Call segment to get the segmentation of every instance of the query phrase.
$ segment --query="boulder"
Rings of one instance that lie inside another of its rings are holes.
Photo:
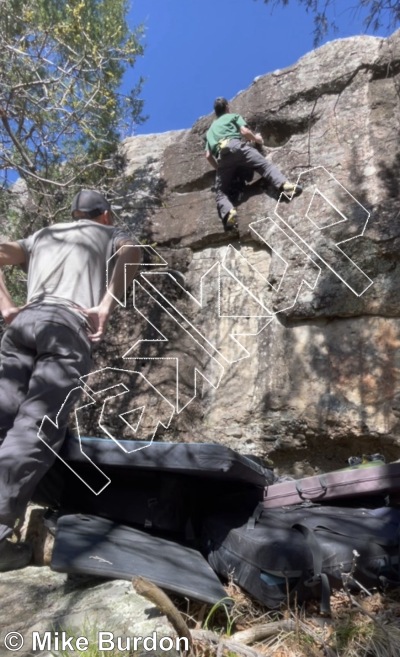
[[[46,657],[56,654],[71,654],[62,649],[62,642],[70,639],[73,650],[78,652],[77,639],[82,636],[89,641],[85,651],[97,643],[101,632],[104,649],[110,650],[112,640],[117,647],[117,637],[121,637],[121,646],[125,647],[127,638],[132,639],[137,638],[135,655],[148,654],[139,638],[155,637],[152,654],[178,656],[178,650],[163,650],[162,637],[171,637],[175,643],[174,632],[166,619],[153,604],[135,593],[130,582],[120,580],[108,581],[81,576],[70,576],[53,572],[47,567],[30,567],[21,570],[0,574],[0,595],[2,602],[0,626],[0,655],[9,655],[11,648],[16,649],[16,642],[23,640],[23,645],[17,654],[23,657],[40,654]],[[8,651],[4,643],[10,641]]]
[[[238,202],[239,234],[226,233],[216,211],[213,187],[214,175],[204,156],[204,135],[214,116],[201,117],[190,130],[127,138],[120,147],[127,163],[125,183],[137,192],[135,208],[125,206],[122,217],[144,244],[151,244],[170,266],[185,274],[185,286],[169,275],[143,274],[126,309],[114,319],[118,337],[97,354],[98,368],[109,366],[132,371],[130,384],[137,394],[136,407],[151,409],[140,437],[157,437],[172,440],[221,442],[242,451],[272,458],[279,468],[292,472],[300,462],[310,471],[344,465],[348,455],[381,451],[388,459],[399,458],[399,371],[400,312],[399,257],[400,236],[399,207],[400,156],[399,141],[400,30],[387,39],[365,36],[333,41],[304,56],[292,66],[260,77],[231,101],[231,110],[245,116],[250,126],[263,134],[266,154],[292,181],[300,180],[305,192],[290,202],[264,186],[256,177],[243,191]],[[173,418],[161,426],[162,414],[154,390],[175,407]],[[130,410],[123,396],[114,400],[114,412],[120,414]],[[96,433],[97,411],[87,415],[91,433]],[[125,438],[139,434],[126,424]]]

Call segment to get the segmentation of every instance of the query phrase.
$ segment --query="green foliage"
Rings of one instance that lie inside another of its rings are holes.
[[[314,46],[318,46],[331,28],[334,32],[338,29],[335,19],[330,16],[335,14],[336,9],[343,11],[344,10],[356,13],[362,9],[368,11],[364,21],[364,25],[367,30],[371,28],[375,32],[383,27],[389,30],[393,30],[400,25],[400,4],[398,0],[354,0],[354,3],[349,2],[345,8],[340,1],[334,0],[297,0],[298,4],[304,7],[306,11],[314,15]],[[278,6],[289,6],[289,0],[263,0],[265,4],[272,6],[273,9]]]
[[[16,219],[9,216],[9,209],[16,203],[9,191],[16,173],[22,178],[29,193],[29,213],[25,204],[17,221],[25,226],[29,218],[29,229],[37,228],[51,221],[57,220],[78,188],[88,186],[109,190],[119,172],[114,159],[120,140],[132,131],[134,125],[143,121],[142,102],[139,97],[142,81],[138,80],[128,95],[121,95],[119,91],[124,76],[133,66],[137,57],[143,54],[141,43],[142,27],[130,31],[126,22],[127,0],[0,0],[0,68],[2,72],[2,85],[0,95],[0,184],[1,188],[0,211],[15,225]]]
[[[211,626],[211,622],[214,618],[214,617],[220,613],[222,610],[225,618],[225,623],[224,632],[227,636],[231,635],[233,626],[235,622],[236,618],[231,612],[230,604],[234,601],[229,597],[225,597],[213,605],[205,618],[203,626],[205,630],[209,630]]]

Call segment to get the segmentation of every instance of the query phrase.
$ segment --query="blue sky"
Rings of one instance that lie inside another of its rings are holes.
[[[134,79],[141,75],[147,79],[141,96],[145,101],[145,112],[150,119],[135,130],[137,135],[191,127],[198,118],[211,112],[214,98],[221,95],[229,99],[248,87],[255,77],[290,65],[313,48],[313,17],[294,0],[290,0],[289,6],[273,10],[261,0],[132,0],[128,21],[131,27],[143,22],[146,30],[144,42],[146,46],[144,57],[137,61],[134,70]],[[364,33],[363,20],[365,13],[355,9],[358,0],[337,0],[334,18],[339,27],[338,34],[330,33],[324,41]],[[383,28],[377,35],[386,36],[388,32]]]

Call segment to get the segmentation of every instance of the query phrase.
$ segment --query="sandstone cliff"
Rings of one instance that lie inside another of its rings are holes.
[[[299,463],[307,473],[314,467],[331,468],[342,465],[348,455],[381,451],[389,459],[400,458],[400,354],[400,288],[399,283],[400,223],[399,186],[400,162],[400,31],[390,38],[358,37],[331,42],[305,56],[292,66],[255,79],[251,87],[234,98],[230,106],[263,134],[267,156],[293,181],[300,178],[305,193],[290,203],[277,199],[254,178],[238,202],[239,234],[225,233],[217,215],[212,187],[214,175],[204,156],[203,138],[213,116],[201,117],[190,130],[133,137],[121,144],[127,160],[126,179],[136,192],[134,202],[125,206],[121,219],[145,242],[152,245],[169,266],[184,273],[186,282],[161,274],[162,266],[137,284],[131,305],[114,320],[119,334],[109,338],[98,358],[98,368],[113,366],[137,374],[102,372],[101,376],[121,384],[128,376],[130,391],[117,402],[119,412],[142,420],[140,438],[151,435],[158,421],[169,428],[159,428],[157,435],[167,440],[224,442],[244,453],[270,455],[279,468],[295,471]],[[127,437],[133,435],[126,422],[121,424]]]

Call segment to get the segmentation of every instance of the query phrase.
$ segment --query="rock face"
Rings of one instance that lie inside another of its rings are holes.
[[[341,466],[348,455],[381,451],[390,459],[399,458],[400,287],[399,282],[400,219],[399,192],[400,168],[400,31],[390,38],[358,37],[330,42],[289,67],[261,77],[232,100],[230,109],[245,116],[250,126],[263,133],[266,154],[292,181],[300,180],[305,192],[291,202],[278,198],[255,179],[246,187],[238,203],[239,234],[225,233],[217,214],[213,189],[214,174],[204,156],[204,135],[214,116],[201,117],[190,130],[129,138],[122,144],[132,188],[137,190],[135,207],[125,207],[121,217],[146,244],[151,244],[170,266],[184,273],[185,283],[166,274],[144,274],[136,284],[132,307],[115,318],[119,331],[98,355],[98,368],[116,367],[137,372],[129,375],[137,409],[144,407],[140,437],[150,437],[160,421],[170,428],[157,434],[167,440],[222,442],[248,454],[269,455],[282,471],[310,471]],[[115,404],[120,414],[134,409],[122,397]],[[125,423],[126,436],[133,437],[132,428]]]

